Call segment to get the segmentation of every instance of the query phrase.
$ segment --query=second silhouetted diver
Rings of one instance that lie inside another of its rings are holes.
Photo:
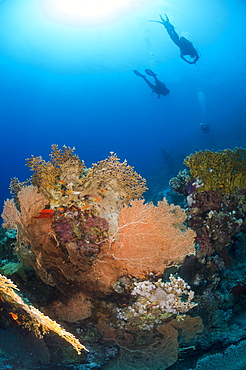
[[[157,75],[152,70],[148,69],[146,69],[145,72],[150,76],[154,77],[155,83],[155,85],[150,82],[145,76],[138,71],[136,70],[133,71],[136,75],[144,79],[144,80],[152,90],[152,93],[156,93],[158,96],[159,99],[161,95],[165,96],[169,95],[170,91],[163,82],[162,82],[156,77]]]
[[[186,62],[190,64],[194,64],[198,61],[200,57],[197,51],[189,40],[184,37],[179,37],[179,36],[175,30],[174,26],[170,23],[168,16],[165,13],[166,19],[166,21],[160,14],[161,21],[150,20],[150,22],[155,22],[163,24],[168,33],[168,34],[173,42],[179,47],[180,51],[180,57]],[[190,56],[191,60],[186,59],[184,56]]]

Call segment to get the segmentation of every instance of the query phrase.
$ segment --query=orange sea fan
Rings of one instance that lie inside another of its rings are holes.
[[[138,277],[143,274],[148,274],[152,272],[157,275],[162,274],[165,268],[181,264],[186,255],[195,254],[194,242],[195,234],[193,230],[185,227],[183,223],[186,218],[185,212],[178,206],[170,205],[169,206],[165,198],[155,206],[151,203],[144,204],[144,200],[135,200],[130,203],[130,206],[124,207],[120,212],[118,222],[118,229],[116,233],[109,244],[105,245],[94,265],[95,271],[95,276],[99,276],[104,282],[112,283],[112,280],[118,278],[123,275],[131,275]]]

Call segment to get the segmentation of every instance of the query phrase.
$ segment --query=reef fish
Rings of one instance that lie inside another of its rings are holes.
[[[36,218],[40,218],[44,219],[45,218],[52,218],[54,214],[54,210],[50,209],[44,209],[40,211],[39,216],[35,217]]]

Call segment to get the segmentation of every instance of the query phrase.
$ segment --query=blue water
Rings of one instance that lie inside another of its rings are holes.
[[[92,24],[62,22],[44,11],[45,0],[2,0],[0,4],[0,106],[1,140],[0,153],[1,161],[0,206],[7,196],[10,177],[18,177],[22,182],[31,175],[25,164],[25,158],[41,155],[47,160],[51,144],[75,146],[76,152],[88,166],[107,157],[110,151],[115,151],[122,160],[126,159],[143,176],[152,176],[162,163],[161,147],[171,155],[184,157],[195,150],[232,148],[245,145],[246,130],[245,126],[246,116],[246,73],[245,68],[246,40],[245,33],[246,5],[243,0],[166,0],[135,1],[138,6],[109,21],[101,20]],[[157,19],[167,13],[178,34],[187,37],[200,52],[201,57],[196,65],[189,65],[180,58],[178,48],[172,42],[161,24],[148,22]],[[157,98],[143,80],[133,73],[134,68],[143,73],[146,68],[152,69],[171,91],[168,97]],[[208,134],[202,134],[200,122],[208,123],[212,131]]]

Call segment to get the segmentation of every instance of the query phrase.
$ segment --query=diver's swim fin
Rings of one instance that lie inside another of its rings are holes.
[[[136,70],[132,71],[138,76],[144,78],[146,77],[140,73],[140,72]]]
[[[152,71],[153,70],[148,69],[145,70],[146,74],[148,74],[150,76],[155,77],[158,75],[156,74]]]

